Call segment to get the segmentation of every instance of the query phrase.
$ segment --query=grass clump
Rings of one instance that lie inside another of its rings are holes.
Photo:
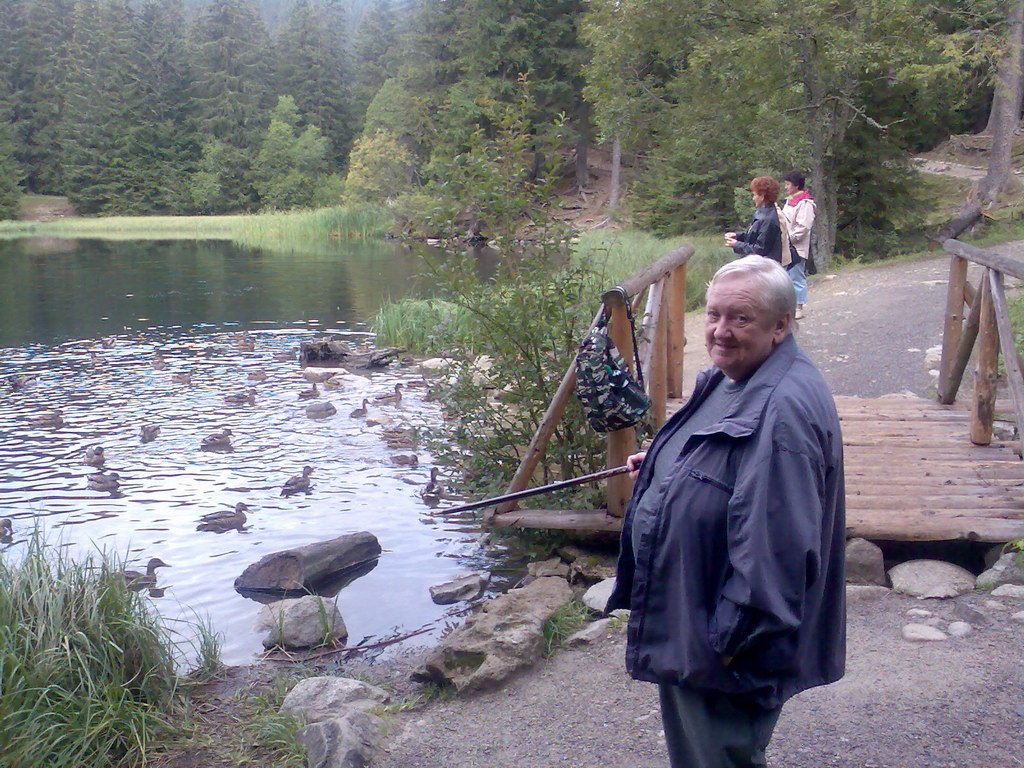
[[[23,557],[16,564],[0,558],[0,752],[6,764],[23,768],[77,768],[88,765],[92,768],[142,762],[157,736],[166,730],[177,687],[171,642],[158,619],[147,608],[142,598],[128,590],[117,565],[108,557],[73,562],[66,551],[46,546],[38,533],[28,543]]]
[[[591,614],[589,609],[580,601],[574,599],[560,608],[545,622],[543,630],[545,645],[544,652],[545,656],[549,656],[571,636],[580,630],[589,622]]]
[[[441,354],[450,349],[455,338],[470,351],[476,349],[474,326],[470,312],[466,308],[442,299],[410,299],[401,301],[385,303],[377,312],[372,322],[372,326],[376,332],[378,345],[401,347],[419,354]]]

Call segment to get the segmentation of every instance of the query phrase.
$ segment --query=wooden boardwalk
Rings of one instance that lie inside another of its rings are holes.
[[[835,400],[842,424],[845,450],[848,534],[875,540],[968,540],[1003,542],[1024,537],[1024,464],[1014,450],[1017,444],[993,442],[990,446],[974,446],[969,439],[970,415],[964,404],[942,405],[934,400],[898,397],[871,399],[840,397]],[[602,510],[514,510],[491,518],[494,524],[506,526],[617,531],[621,521]],[[681,406],[681,401],[669,401],[670,412]]]

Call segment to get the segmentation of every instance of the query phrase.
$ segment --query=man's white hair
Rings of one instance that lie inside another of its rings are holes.
[[[757,293],[762,309],[769,313],[772,320],[778,320],[788,313],[791,317],[795,315],[796,307],[796,296],[793,284],[788,274],[780,264],[771,259],[756,255],[751,255],[727,263],[717,271],[708,285],[704,300],[718,280],[727,278],[746,277],[752,280],[757,286]]]

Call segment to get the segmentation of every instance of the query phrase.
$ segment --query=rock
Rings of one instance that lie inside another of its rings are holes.
[[[308,724],[341,717],[353,711],[366,711],[389,700],[389,694],[383,689],[365,682],[348,678],[327,676],[302,679],[287,694],[279,710],[283,714],[290,714],[303,717]]]
[[[319,401],[308,404],[305,408],[305,413],[309,418],[320,419],[329,418],[337,413],[336,407],[328,401]]]
[[[934,615],[933,612],[925,609],[916,608],[912,608],[907,611],[907,615],[918,617],[930,617]]]
[[[1024,599],[1024,586],[1015,584],[1003,584],[992,591],[991,594],[994,597],[1003,597],[1019,599]]]
[[[262,641],[265,648],[277,646],[293,649],[305,649],[333,642],[344,642],[348,634],[343,619],[334,602],[315,595],[308,595],[300,598],[284,599],[263,606],[257,617],[256,630],[268,632]]]
[[[1004,584],[1024,584],[1024,553],[1015,551],[1003,553],[993,566],[979,575],[976,581],[977,589],[991,589]]]
[[[963,637],[971,633],[972,627],[969,623],[961,621],[954,621],[956,622],[951,622],[947,628],[947,632],[954,637]]]
[[[924,366],[927,368],[935,368],[939,366],[941,359],[942,349],[941,345],[928,348],[925,352]]]
[[[987,549],[984,554],[983,559],[986,569],[991,569],[996,563],[1005,553],[1005,545],[1001,544],[998,544]]]
[[[878,546],[862,538],[854,538],[847,543],[845,553],[845,579],[847,583],[885,586],[887,584],[882,551]]]
[[[984,604],[985,607],[991,610],[1001,611],[1006,610],[1006,606],[998,601],[992,600],[986,600]]]
[[[967,570],[948,562],[933,560],[914,560],[899,564],[888,571],[895,591],[921,598],[941,598],[954,597],[972,590],[975,585],[975,577]]]
[[[582,598],[582,602],[590,609],[602,614],[605,612],[605,608],[615,586],[615,578],[613,577],[599,582],[588,589]]]
[[[296,739],[306,747],[306,768],[366,768],[371,762],[377,745],[383,733],[384,723],[380,718],[365,712],[353,712],[343,717],[315,723],[299,731]]]
[[[858,585],[846,585],[846,599],[848,604],[852,603],[863,602],[881,599],[889,594],[890,590],[886,587],[880,586]]]
[[[473,363],[471,367],[471,380],[474,385],[480,387],[489,387],[493,385],[489,374],[494,365],[493,358],[487,355],[480,355]]]
[[[604,618],[593,622],[583,629],[573,634],[566,640],[566,644],[572,646],[588,644],[604,636],[609,630],[613,620],[609,618]]]
[[[985,626],[988,622],[987,618],[980,612],[963,603],[956,603],[953,613],[957,618],[974,626]]]
[[[281,592],[314,590],[318,583],[341,574],[354,571],[370,563],[375,563],[382,550],[376,537],[368,532],[358,532],[333,539],[266,555],[246,569],[233,583],[236,590],[272,591]]]
[[[569,565],[561,560],[558,556],[542,561],[529,563],[527,567],[528,574],[534,578],[551,577],[567,578],[569,574]]]
[[[429,591],[433,602],[439,605],[447,605],[462,601],[474,600],[481,595],[486,587],[487,581],[481,574],[473,573],[458,578],[442,584],[430,587]]]
[[[305,341],[300,343],[300,363],[304,366],[314,365],[320,363],[339,363],[345,361],[353,352],[342,342],[329,339],[317,339],[312,341]]]
[[[614,577],[616,572],[616,565],[614,556],[588,552],[574,545],[569,545],[559,548],[558,555],[569,564],[569,580],[573,583],[581,582],[592,583]]]
[[[1020,611],[1011,615],[1011,619],[1018,622],[1024,622],[1024,611]]]
[[[430,358],[419,362],[420,369],[424,374],[431,375],[444,373],[451,367],[452,361],[445,358]]]
[[[904,639],[913,642],[943,641],[947,639],[947,635],[941,631],[934,627],[923,624],[909,623],[902,628],[902,635]]]
[[[522,668],[532,665],[540,655],[544,646],[543,625],[554,613],[572,599],[572,590],[563,578],[541,577],[522,588],[512,590],[484,604],[481,610],[442,640],[413,675],[413,679],[453,685],[459,692],[474,692],[495,687]]]

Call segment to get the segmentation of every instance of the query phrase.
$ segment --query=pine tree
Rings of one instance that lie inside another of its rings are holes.
[[[387,79],[395,74],[395,49],[397,41],[397,32],[391,0],[375,0],[363,16],[358,29],[353,48],[355,67],[354,107],[357,114],[363,114],[373,97]]]
[[[14,127],[10,119],[11,113],[7,102],[4,97],[9,91],[6,77],[0,75],[0,136],[0,220],[16,218],[19,212],[21,193],[19,184],[22,175],[15,160],[15,149],[13,139]]]
[[[253,185],[250,171],[259,137],[267,118],[270,96],[268,62],[269,43],[265,27],[252,0],[212,0],[195,21],[193,40],[198,126],[203,139],[203,158],[199,165],[201,176],[194,179],[193,198],[203,211],[220,212],[249,208],[256,204],[258,198]],[[211,195],[211,183],[217,190]]]
[[[264,207],[280,210],[308,206],[312,201],[317,182],[327,171],[329,143],[314,124],[300,130],[300,115],[292,96],[281,96],[273,114],[254,166],[254,179]]]
[[[277,84],[279,94],[292,96],[304,120],[309,124],[317,126],[330,143],[332,161],[338,168],[345,163],[354,135],[354,121],[351,96],[350,68],[345,51],[345,16],[339,0],[298,0],[278,38],[277,45]]]

